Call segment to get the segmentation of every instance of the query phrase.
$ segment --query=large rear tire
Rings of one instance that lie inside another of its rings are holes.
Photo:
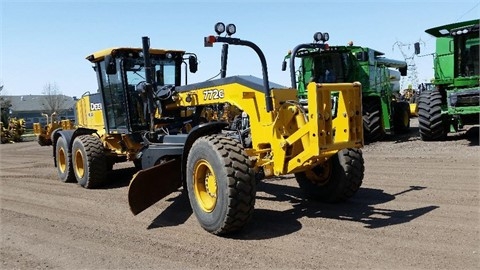
[[[374,99],[367,99],[363,104],[363,117],[364,137],[366,142],[372,142],[379,141],[383,139],[386,133],[382,123],[381,105],[379,101]]]
[[[359,189],[362,183],[364,175],[364,160],[360,149],[342,149],[323,164],[316,167],[308,171],[294,174],[299,185],[309,198],[325,202],[338,202],[347,200],[355,194]]]
[[[82,135],[75,138],[72,148],[73,164],[76,179],[79,185],[86,188],[94,188],[103,184],[106,178],[107,170],[107,161],[104,152],[103,144],[99,138],[91,135]]]
[[[394,102],[394,129],[395,133],[402,134],[408,133],[410,128],[410,107],[409,103],[402,101],[398,102]]]
[[[73,171],[72,164],[72,158],[71,153],[68,148],[66,140],[61,136],[57,139],[56,146],[55,151],[56,151],[55,155],[55,159],[57,170],[58,175],[61,181],[66,183],[71,182],[75,182],[76,179]]]
[[[211,135],[198,138],[190,149],[187,160],[186,179],[189,199],[194,213],[200,224],[207,231],[219,235],[234,232],[243,228],[251,218],[254,210],[256,187],[256,183],[253,170],[241,144],[237,140],[220,135]]]
[[[437,91],[425,91],[420,94],[418,105],[418,114],[419,128],[420,136],[423,141],[430,141],[443,140],[447,137],[449,127],[448,123],[444,118],[441,107],[442,103],[442,98],[441,94]]]

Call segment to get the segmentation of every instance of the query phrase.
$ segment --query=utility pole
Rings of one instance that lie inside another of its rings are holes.
[[[392,50],[394,50],[395,45],[398,47],[404,59],[407,64],[407,78],[410,83],[411,83],[412,87],[412,89],[417,89],[419,84],[418,77],[417,67],[415,63],[415,51],[413,52],[409,55],[404,51],[404,48],[407,47],[409,51],[411,47],[416,45],[409,43],[404,43],[400,41],[396,40],[398,41],[393,44],[393,46]],[[401,82],[401,88],[405,90],[405,79],[406,78],[402,77]],[[425,43],[419,39],[417,47],[421,43]]]

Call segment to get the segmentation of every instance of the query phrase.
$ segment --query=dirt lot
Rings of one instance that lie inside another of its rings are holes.
[[[363,149],[366,169],[364,183],[355,197],[346,203],[331,205],[305,200],[292,177],[265,181],[260,184],[253,221],[243,232],[230,238],[221,238],[205,232],[198,224],[189,207],[187,199],[178,191],[136,217],[131,214],[127,202],[128,183],[133,171],[130,164],[115,165],[115,171],[110,174],[111,184],[101,189],[87,190],[75,184],[65,184],[58,180],[51,156],[51,147],[41,147],[35,142],[0,145],[1,205],[1,236],[0,269],[175,269],[247,269],[258,268],[285,269],[480,269],[480,169],[480,153],[478,127],[452,136],[445,142],[421,142],[417,135],[418,129],[413,127],[411,133],[399,139],[371,144]]]

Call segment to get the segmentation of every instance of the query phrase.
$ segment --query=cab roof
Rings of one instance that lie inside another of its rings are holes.
[[[450,31],[455,30],[453,29],[472,27],[476,27],[478,32],[478,28],[479,20],[472,20],[468,21],[453,23],[445,25],[439,26],[425,30],[425,32],[435,37],[445,37],[450,35]]]
[[[138,53],[143,51],[143,49],[141,48],[119,47],[112,47],[114,48],[109,48],[105,49],[95,52],[92,54],[87,56],[86,59],[93,63],[96,62],[103,60],[105,56],[110,55],[114,56],[117,52],[134,52]],[[150,48],[149,51],[151,55],[164,55],[167,53],[182,54],[182,56],[185,52],[186,51],[178,50],[160,49]]]

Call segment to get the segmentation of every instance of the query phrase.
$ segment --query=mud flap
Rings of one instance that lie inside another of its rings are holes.
[[[138,214],[178,189],[182,185],[181,176],[181,160],[179,159],[174,159],[147,169],[137,172],[133,177],[129,185],[128,198],[130,208],[134,216]]]

